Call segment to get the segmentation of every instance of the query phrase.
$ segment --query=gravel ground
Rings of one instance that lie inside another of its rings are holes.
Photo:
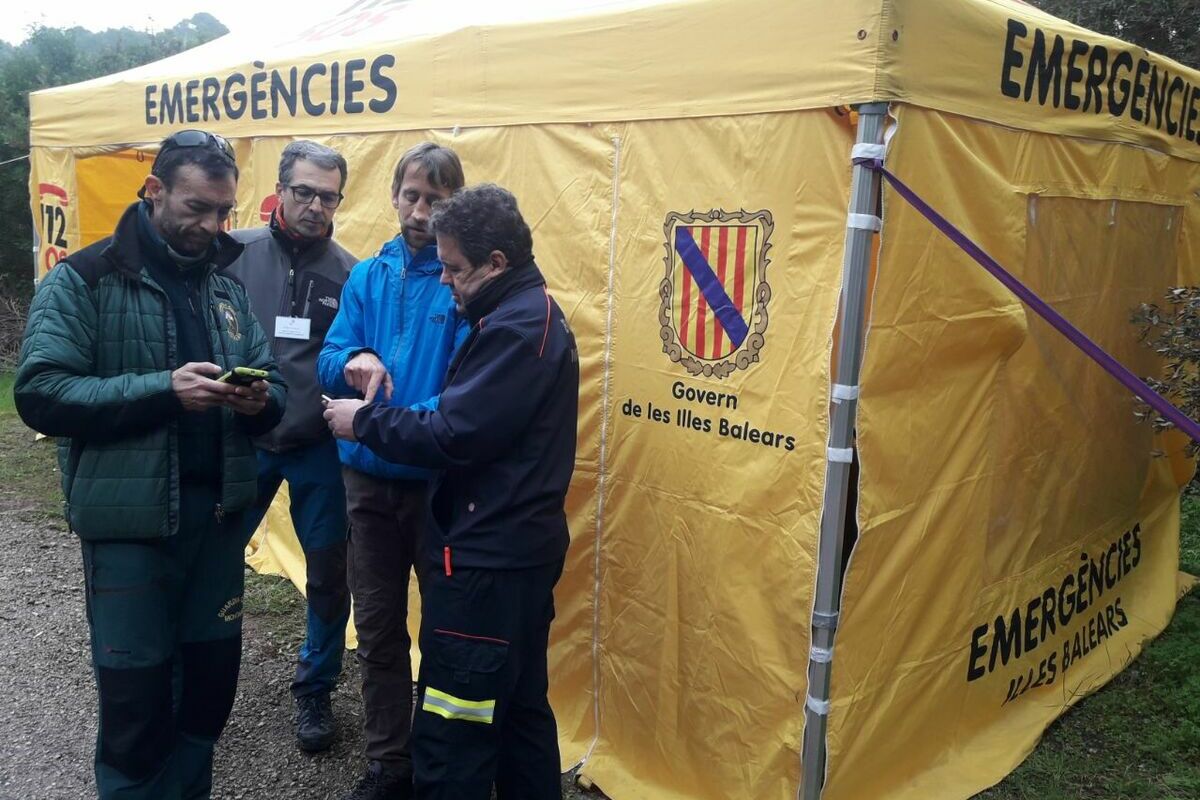
[[[96,697],[90,666],[80,553],[77,541],[59,520],[49,518],[38,506],[7,490],[0,494],[0,676],[0,800],[77,800],[95,796],[92,762],[96,722]],[[303,634],[302,602],[255,602],[255,587],[261,593],[274,579],[254,577],[247,599],[241,679],[232,718],[217,748],[213,800],[336,800],[351,787],[365,765],[361,756],[359,673],[353,654],[347,654],[342,681],[333,701],[341,735],[330,752],[311,757],[296,749],[292,725],[294,708],[289,689],[296,649]],[[598,794],[580,792],[568,775],[563,777],[566,798],[603,798]]]

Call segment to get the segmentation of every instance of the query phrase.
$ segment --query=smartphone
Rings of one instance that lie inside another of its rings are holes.
[[[264,370],[240,366],[228,371],[217,379],[219,381],[241,386],[246,386],[258,380],[267,380],[270,374]]]

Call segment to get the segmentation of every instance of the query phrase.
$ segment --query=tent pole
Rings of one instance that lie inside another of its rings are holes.
[[[808,672],[808,691],[802,752],[802,800],[820,800],[826,772],[826,740],[833,648],[840,607],[845,521],[854,510],[849,508],[849,482],[851,470],[868,280],[874,233],[881,227],[876,212],[880,195],[879,173],[860,165],[853,166],[843,270],[839,348],[836,356],[837,382],[833,387],[822,522],[820,527]],[[887,103],[869,103],[858,106],[857,149],[864,145],[882,146]]]

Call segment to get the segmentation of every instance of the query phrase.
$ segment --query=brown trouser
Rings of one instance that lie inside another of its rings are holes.
[[[410,742],[413,680],[407,619],[409,579],[425,513],[426,481],[381,479],[347,467],[343,469],[350,529],[348,552],[348,580],[353,598],[354,620],[358,637],[357,657],[361,668],[364,715],[365,754],[369,760],[380,762],[386,769],[411,774]]]

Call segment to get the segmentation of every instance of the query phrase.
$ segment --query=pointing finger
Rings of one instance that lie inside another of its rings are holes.
[[[364,394],[365,401],[369,403],[373,401],[374,397],[383,381],[386,376],[386,372],[382,375],[378,372],[373,372],[370,377],[370,381]]]

